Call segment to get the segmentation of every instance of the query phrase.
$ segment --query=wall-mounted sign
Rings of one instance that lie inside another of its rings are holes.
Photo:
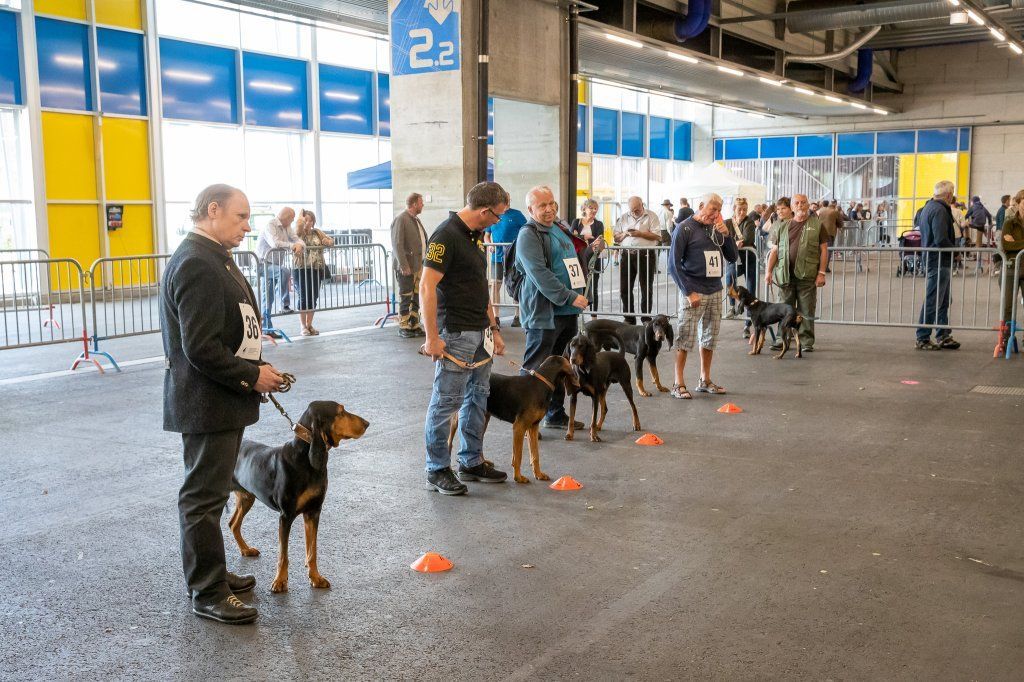
[[[460,0],[401,0],[390,15],[392,54],[392,75],[397,76],[456,70],[460,68]]]
[[[107,231],[114,231],[122,228],[123,226],[124,205],[119,205],[107,204],[106,209]]]

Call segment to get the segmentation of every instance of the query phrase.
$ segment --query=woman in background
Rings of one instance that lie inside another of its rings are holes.
[[[602,221],[596,219],[598,208],[597,202],[592,199],[586,199],[581,207],[581,217],[574,220],[571,226],[572,234],[584,240],[590,247],[595,240],[603,238],[605,227]],[[594,258],[587,290],[587,296],[590,302],[590,311],[596,311],[599,304],[599,289],[598,284],[602,268],[601,256]],[[596,319],[596,315],[592,314],[592,318]]]
[[[325,278],[328,272],[322,247],[334,246],[333,239],[315,227],[316,217],[313,212],[303,209],[296,221],[296,235],[306,245],[304,249],[293,256],[293,265],[298,287],[298,309],[303,336],[314,336],[320,334],[312,325],[313,318],[319,295],[321,280]]]

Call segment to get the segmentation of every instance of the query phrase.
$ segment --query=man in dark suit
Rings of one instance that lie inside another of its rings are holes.
[[[186,583],[196,616],[233,624],[252,623],[258,616],[257,610],[242,603],[234,594],[253,590],[255,578],[227,573],[220,519],[229,494],[234,468],[244,429],[259,419],[260,394],[277,390],[283,378],[271,365],[261,363],[261,324],[256,297],[230,255],[249,231],[249,203],[243,192],[226,185],[213,185],[200,192],[191,216],[195,227],[168,262],[161,287],[161,318],[166,367],[164,386],[164,429],[181,433],[184,446],[185,479],[178,495],[182,561]]]

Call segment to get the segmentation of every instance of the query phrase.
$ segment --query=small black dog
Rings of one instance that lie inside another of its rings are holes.
[[[602,442],[596,433],[601,430],[608,411],[606,397],[611,384],[619,383],[631,407],[633,420],[633,431],[640,431],[641,427],[632,391],[629,365],[621,352],[599,351],[587,336],[580,334],[573,338],[568,347],[567,353],[579,379],[579,387],[572,387],[568,430],[565,436],[565,440],[574,440],[574,421],[578,395],[581,392],[591,397],[593,408],[592,420],[589,428],[591,442]],[[598,420],[598,407],[599,403],[601,408],[600,420]]]
[[[781,359],[790,348],[790,334],[796,338],[796,357],[802,357],[799,334],[799,327],[804,318],[792,306],[782,303],[767,303],[760,300],[753,294],[743,287],[735,287],[729,286],[729,295],[739,300],[746,310],[751,320],[753,332],[749,343],[753,346],[748,355],[760,354],[765,341],[765,336],[770,325],[780,323],[782,350],[774,359]]]
[[[641,396],[648,397],[653,395],[645,389],[643,377],[643,364],[645,360],[649,363],[651,376],[659,392],[668,392],[669,388],[662,386],[656,361],[663,342],[667,341],[669,347],[673,344],[674,334],[669,318],[664,315],[658,315],[643,325],[631,325],[613,320],[593,320],[585,324],[586,334],[590,337],[596,347],[605,350],[618,350],[635,356],[636,387]]]

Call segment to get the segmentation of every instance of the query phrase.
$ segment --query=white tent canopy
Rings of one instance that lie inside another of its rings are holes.
[[[766,200],[767,190],[765,186],[752,182],[730,172],[716,161],[701,169],[696,171],[682,181],[682,194],[689,198],[692,207],[696,209],[701,196],[710,193],[716,193],[723,197],[726,203],[723,209],[727,215],[731,213],[731,204],[733,199],[737,197],[745,197],[751,207]]]

